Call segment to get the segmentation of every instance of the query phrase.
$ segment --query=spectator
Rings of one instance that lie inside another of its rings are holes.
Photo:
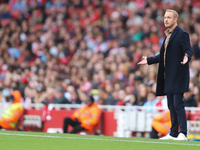
[[[106,92],[105,88],[101,87],[98,88],[99,98],[100,98],[98,102],[98,104],[103,105],[114,105],[114,99],[111,94],[110,94]]]
[[[120,90],[118,93],[119,100],[117,104],[115,104],[121,106],[125,104],[126,100],[125,99],[127,95],[126,94],[124,90]]]
[[[193,45],[192,47],[195,59],[199,59],[200,57],[200,47],[199,38],[197,33],[193,33],[191,36],[191,41]]]
[[[3,89],[2,92],[3,98],[2,96],[2,101],[3,109],[5,110],[6,109],[11,105],[12,101],[10,98],[11,94],[10,96],[10,90],[8,89]]]
[[[70,104],[70,102],[64,97],[63,93],[63,89],[61,88],[57,88],[56,90],[55,99],[50,103],[57,104]]]
[[[157,76],[156,65],[149,67],[135,65],[141,60],[141,56],[152,56],[158,53],[164,38],[163,14],[166,8],[178,9],[180,16],[180,26],[184,28],[190,34],[192,47],[194,54],[190,64],[190,74],[191,80],[195,86],[194,90],[195,100],[200,102],[199,89],[200,80],[199,75],[199,40],[200,32],[199,13],[200,8],[194,1],[185,1],[181,3],[174,3],[170,0],[149,3],[150,1],[127,1],[120,2],[120,5],[111,1],[102,2],[101,0],[86,3],[79,0],[68,3],[67,1],[50,0],[46,1],[29,1],[23,0],[19,1],[13,0],[6,4],[1,4],[0,8],[0,16],[10,21],[4,23],[5,19],[1,19],[0,26],[0,81],[2,84],[2,89],[8,89],[12,87],[20,91],[25,102],[36,103],[40,103],[48,99],[51,101],[55,100],[56,94],[50,100],[47,91],[49,94],[49,84],[53,84],[56,87],[62,85],[62,94],[71,104],[78,104],[82,103],[77,91],[84,91],[88,93],[97,88],[104,82],[106,91],[113,104],[119,101],[118,92],[125,89],[127,95],[134,94],[136,98],[136,104],[141,106],[147,101],[147,95],[152,87],[156,87],[155,81]],[[110,102],[104,104],[99,92],[95,96],[95,100],[104,105],[111,104]],[[27,94],[27,89],[36,95]],[[124,87],[130,87],[131,94]],[[195,77],[195,84],[193,81]],[[56,91],[57,89],[51,90]]]
[[[113,90],[113,86],[109,83],[107,85],[106,83],[105,89],[108,94],[112,94]]]
[[[40,82],[36,90],[36,94],[34,100],[35,98],[35,103],[41,103],[44,99],[45,101],[46,93],[46,92],[44,88],[44,84],[43,86],[42,82],[40,86]]]
[[[152,108],[156,106],[157,99],[156,98],[155,93],[151,92],[149,92],[147,96],[147,100],[144,104],[144,105],[142,106],[147,107],[149,108],[146,108],[146,112],[151,112],[154,110]]]
[[[98,108],[98,104],[94,103],[94,100],[92,96],[89,96],[87,100],[86,99],[86,104],[74,112],[74,113],[71,118],[65,118],[64,121],[63,129],[64,133],[68,133],[68,127],[70,124],[73,128],[71,132],[70,130],[70,133],[75,133],[79,132],[83,130],[86,130],[93,131],[93,128],[98,124],[100,115],[101,115],[101,111],[99,107]]]
[[[79,92],[78,90],[78,98],[80,99],[76,100],[76,104],[80,104],[85,105],[88,98],[88,96],[86,92],[80,90]]]
[[[47,104],[51,103],[55,100],[55,96],[56,92],[55,87],[52,85],[47,87],[46,97],[44,101],[42,101],[42,103]]]
[[[139,86],[138,97],[138,105],[143,106],[144,104],[147,100],[147,96],[148,92],[147,94],[147,89],[145,85],[144,84],[140,84]]]
[[[88,77],[84,76],[82,79],[82,84],[81,82],[80,90],[84,91],[88,93],[90,92],[92,86],[90,82],[89,81]]]
[[[97,73],[93,75],[92,89],[97,89],[100,84],[101,84],[99,74],[98,75]]]
[[[127,95],[125,99],[125,106],[130,106],[139,105],[137,103],[136,96],[132,94],[133,95]]]
[[[35,101],[36,89],[27,87],[25,89],[25,98],[24,103],[27,105],[33,103],[35,103]]]
[[[189,87],[189,91],[184,93],[184,97],[183,100],[186,108],[187,107],[197,107],[197,103],[195,99],[194,90],[194,84],[190,82]]]
[[[112,92],[112,96],[114,100],[114,105],[118,105],[117,104],[119,101],[119,95],[117,90],[116,90]]]
[[[67,87],[67,91],[64,93],[64,97],[71,103],[75,103],[75,102],[77,95],[76,91],[75,90],[74,86],[70,85]]]
[[[11,19],[12,17],[10,13],[9,13],[5,4],[2,4],[0,7],[0,19]]]

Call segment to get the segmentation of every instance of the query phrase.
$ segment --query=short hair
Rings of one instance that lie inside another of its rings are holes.
[[[106,92],[106,89],[100,86],[98,86],[98,90],[100,90],[104,92]]]
[[[167,9],[165,13],[168,12],[172,12],[175,19],[176,17],[178,20],[179,15],[176,11],[171,9]]]
[[[87,99],[88,100],[92,101],[93,103],[94,101],[94,100],[93,96],[89,95]]]

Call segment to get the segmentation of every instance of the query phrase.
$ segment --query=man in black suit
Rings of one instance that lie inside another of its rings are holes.
[[[189,83],[189,62],[192,56],[192,51],[189,36],[187,32],[183,29],[178,26],[177,21],[179,16],[177,12],[171,9],[167,9],[164,16],[164,24],[167,29],[165,32],[165,38],[160,50],[160,54],[153,57],[143,57],[143,60],[137,64],[146,64],[151,65],[149,64],[159,63],[156,94],[158,96],[167,95],[168,103],[168,107],[170,111],[171,121],[172,126],[169,134],[164,137],[159,139],[168,140],[187,140],[187,122],[184,105],[183,98],[183,93],[188,91]],[[177,131],[180,126],[180,132]]]

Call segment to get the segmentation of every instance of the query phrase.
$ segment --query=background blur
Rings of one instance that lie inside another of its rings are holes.
[[[192,98],[199,103],[200,69],[200,43],[199,39],[200,35],[200,7],[198,0],[140,0],[72,0],[3,0],[0,6],[0,74],[0,87],[1,91],[16,89],[21,91],[25,103],[40,103],[44,101],[52,102],[63,97],[67,99],[66,103],[70,103],[77,104],[84,103],[84,95],[93,91],[96,95],[96,100],[99,104],[103,103],[101,95],[97,90],[99,86],[103,87],[110,96],[109,104],[115,105],[117,104],[124,105],[128,104],[137,105],[143,105],[148,99],[149,92],[155,95],[157,69],[157,65],[147,66],[137,66],[137,62],[141,60],[142,56],[152,56],[158,53],[164,37],[164,30],[163,17],[164,13],[167,8],[175,9],[180,14],[179,25],[187,31],[190,35],[192,47],[194,54],[192,61],[190,63],[190,87]],[[124,98],[128,95],[131,95],[131,97]],[[4,96],[8,93],[3,92]],[[124,101],[119,103],[120,99]],[[192,104],[187,102],[188,105]]]
[[[190,91],[184,94],[185,107],[198,107],[200,100],[200,12],[200,0],[0,0],[0,10],[0,101],[6,107],[9,102],[6,98],[15,90],[19,90],[23,97],[21,101],[25,104],[38,103],[49,104],[49,103],[72,104],[85,104],[88,94],[93,95],[97,103],[101,105],[119,105],[128,106],[132,105],[160,107],[166,107],[166,97],[155,97],[157,69],[157,65],[145,65],[141,66],[137,65],[143,56],[153,56],[158,54],[165,35],[164,34],[165,28],[163,22],[163,17],[166,9],[174,9],[180,14],[178,24],[189,33],[193,52],[193,57],[190,63]],[[147,113],[153,110],[148,108]]]

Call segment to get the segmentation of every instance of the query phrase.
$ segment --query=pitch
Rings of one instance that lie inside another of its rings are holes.
[[[3,150],[124,150],[122,149],[129,150],[154,150],[158,149],[167,150],[194,150],[200,149],[200,143],[192,141],[163,141],[155,139],[133,138],[123,138],[103,136],[80,135],[72,134],[60,134],[54,133],[56,134],[48,133],[28,132],[4,131],[0,131],[0,149]]]

